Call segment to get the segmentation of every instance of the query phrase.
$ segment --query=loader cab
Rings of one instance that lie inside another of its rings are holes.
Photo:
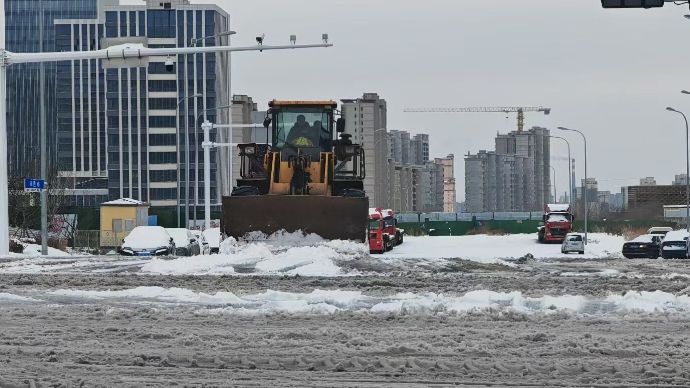
[[[334,131],[334,112],[337,107],[337,103],[330,101],[319,102],[315,101],[273,101],[269,103],[272,128],[272,152],[282,152],[284,160],[297,152],[311,156],[313,160],[318,160],[319,152],[333,152]]]

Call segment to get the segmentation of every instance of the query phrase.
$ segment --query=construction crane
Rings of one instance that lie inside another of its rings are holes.
[[[524,112],[541,112],[548,116],[551,112],[551,108],[537,107],[472,107],[470,108],[409,108],[404,110],[405,113],[507,113],[505,114],[518,112],[518,132],[522,132],[524,129]]]

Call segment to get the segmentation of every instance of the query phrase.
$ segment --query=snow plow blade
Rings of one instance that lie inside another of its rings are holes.
[[[282,230],[289,232],[301,231],[308,234],[313,233],[318,235],[327,240],[341,240],[366,241],[369,200],[365,198],[335,197],[321,196],[297,196],[263,195],[261,196],[243,196],[223,197],[223,214],[221,227],[226,235],[238,239],[242,239],[249,233],[257,231],[269,235]]]

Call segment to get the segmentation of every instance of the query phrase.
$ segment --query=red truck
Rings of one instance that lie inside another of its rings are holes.
[[[544,225],[539,227],[538,236],[538,241],[543,244],[554,243],[562,243],[564,240],[567,234],[572,232],[572,228],[574,217],[569,204],[548,204],[545,208],[545,213],[543,217],[543,221]]]
[[[380,209],[369,208],[369,230],[368,234],[369,238],[370,253],[377,253],[381,254],[393,248],[392,242],[388,235],[384,230],[384,224],[383,215]]]
[[[383,210],[379,208],[370,208],[369,213],[369,244],[371,253],[383,253],[392,249],[396,246],[402,244],[403,240],[404,231],[396,228],[396,221],[392,210]]]
[[[404,234],[404,230],[398,229],[397,226],[397,222],[394,216],[394,212],[390,209],[387,209],[380,212],[383,214],[384,226],[384,232],[388,234],[392,238],[394,247],[403,244]]]

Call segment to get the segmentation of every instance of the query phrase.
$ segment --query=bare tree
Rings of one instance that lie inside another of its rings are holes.
[[[40,208],[40,193],[24,193],[24,179],[35,179],[40,176],[40,164],[38,160],[26,160],[23,165],[24,169],[23,173],[11,175],[8,180],[9,190],[9,225],[15,228],[13,237],[20,238],[31,238],[39,240],[40,234],[41,213]],[[66,200],[66,180],[60,177],[57,166],[50,166],[46,182],[46,187],[48,191],[48,222],[49,228],[56,215],[62,214]]]

